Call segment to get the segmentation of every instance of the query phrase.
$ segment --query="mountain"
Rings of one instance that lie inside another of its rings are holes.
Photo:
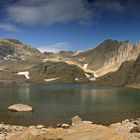
[[[95,83],[99,85],[107,85],[124,86],[135,87],[140,88],[140,53],[139,55],[135,61],[134,60],[132,61],[125,61],[116,72],[109,73],[96,79]]]
[[[71,57],[76,53],[73,51],[61,51],[57,54],[59,54],[65,57]]]
[[[14,83],[35,83],[62,82],[80,83],[83,82],[90,82],[91,79],[95,76],[89,72],[87,73],[81,68],[77,65],[76,60],[75,60],[70,56],[74,54],[70,51],[62,51],[58,53],[47,53],[49,52],[42,53],[38,50],[36,48],[32,48],[31,46],[23,44],[23,43],[15,39],[0,39],[0,82],[1,84]]]
[[[104,41],[95,48],[90,49],[82,52],[62,51],[58,53],[54,53],[48,52],[42,53],[38,50],[15,39],[0,39],[0,83],[30,83],[46,83],[50,82],[69,83],[87,83],[92,82],[101,85],[101,84],[105,85],[134,86],[139,86],[140,80],[139,76],[140,64],[139,66],[140,60],[140,56],[138,57],[140,50],[140,41],[133,46],[129,41],[117,42],[119,41],[109,39]]]
[[[15,39],[0,39],[0,60],[20,60],[33,59],[35,59],[33,58],[38,59],[42,57],[42,53],[38,50],[36,48],[32,48],[31,46],[23,44],[23,43]]]
[[[89,65],[86,67],[91,70],[99,76],[101,76],[108,73],[108,72],[112,72],[116,71],[120,67],[123,62],[131,60],[135,60],[140,52],[140,42],[133,46],[129,41],[119,42],[118,41],[109,39],[110,40],[106,40],[99,45],[95,48],[87,50],[88,51],[79,52],[76,56],[75,54],[75,59],[79,60],[83,65],[85,64]]]

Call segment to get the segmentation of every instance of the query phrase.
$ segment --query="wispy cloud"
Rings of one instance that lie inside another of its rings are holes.
[[[75,21],[81,24],[81,23],[85,25],[89,25],[91,21],[100,17],[105,13],[107,12],[112,14],[116,13],[121,12],[123,11],[123,7],[118,0],[96,0],[91,3],[88,2],[88,0],[23,0],[8,6],[7,10],[9,14],[10,19],[11,19],[16,22],[24,24],[42,24],[49,25],[57,23],[65,23],[73,21]]]
[[[23,32],[19,29],[14,25],[10,23],[6,23],[8,22],[4,23],[0,23],[0,30],[2,30],[10,32]]]
[[[52,52],[56,53],[61,51],[64,50],[69,50],[70,48],[70,46],[68,42],[57,42],[57,43],[49,45],[39,47],[38,49],[42,52]]]

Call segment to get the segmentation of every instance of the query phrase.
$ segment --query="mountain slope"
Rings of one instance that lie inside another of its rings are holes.
[[[89,82],[89,80],[86,76],[84,71],[82,69],[75,65],[70,65],[64,62],[60,62],[46,61],[48,62],[41,63],[36,65],[30,69],[29,68],[29,72],[30,80],[28,81],[35,82],[52,82],[50,81],[55,82],[65,82],[63,83],[70,82],[79,83],[84,82]]]
[[[7,60],[11,59],[16,60],[20,60],[31,59],[38,58],[38,59],[42,57],[42,53],[37,50],[36,48],[32,48],[31,46],[27,45],[24,44],[17,40],[13,39],[0,39],[0,59],[3,60]]]
[[[101,76],[109,72],[113,72],[117,70],[121,65],[123,62],[131,60],[135,60],[140,52],[140,43],[137,43],[133,48],[133,46],[129,41],[119,42],[114,40],[108,39],[110,40],[106,40],[95,48],[85,51],[78,53],[75,57],[77,60],[82,61],[83,65],[86,64],[88,65],[87,68],[92,70],[99,76]]]
[[[119,86],[123,86],[127,85],[128,81],[129,81],[131,72],[134,62],[135,61],[127,61],[123,62],[119,69],[115,72],[111,72],[100,77],[96,79],[95,83],[99,85],[106,85]]]
[[[130,79],[127,85],[131,87],[139,87],[140,89],[140,55],[139,55],[133,66],[132,70],[131,71]]]
[[[140,88],[140,54],[135,61],[128,61],[124,62],[116,72],[110,73],[107,74],[96,79],[95,83],[99,85],[107,85],[124,86],[135,87]]]

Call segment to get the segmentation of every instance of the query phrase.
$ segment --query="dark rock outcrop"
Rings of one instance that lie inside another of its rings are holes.
[[[50,82],[75,82],[73,83],[78,82],[89,82],[89,81],[85,75],[85,73],[82,69],[75,65],[70,65],[65,62],[60,62],[46,61],[48,62],[41,63],[36,65],[29,70],[30,74],[30,81],[33,82],[45,82],[43,81]]]

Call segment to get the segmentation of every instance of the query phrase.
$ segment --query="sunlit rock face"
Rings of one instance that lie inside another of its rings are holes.
[[[131,60],[135,60],[140,52],[140,42],[133,46],[129,41],[122,42],[114,41],[116,40],[112,40],[108,39],[110,40],[106,40],[102,43],[96,47],[96,48],[81,52],[76,55],[75,58],[80,60],[83,59],[83,63],[89,64],[88,65],[88,69],[91,69],[96,72],[97,75],[101,76],[109,72],[113,72],[117,70],[119,70],[118,69],[124,61]]]
[[[116,72],[109,73],[105,75],[98,78],[97,79],[95,82],[96,84],[109,85],[126,86],[138,88],[140,88],[140,54],[135,61],[133,60],[129,61],[125,61]]]

